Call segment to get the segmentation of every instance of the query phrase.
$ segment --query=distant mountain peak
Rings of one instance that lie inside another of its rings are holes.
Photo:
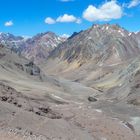
[[[20,40],[24,39],[24,38],[20,36],[16,36],[10,33],[5,33],[1,32],[0,35],[0,42],[2,40],[9,41]]]
[[[129,33],[126,29],[125,29],[119,25],[117,24],[94,24],[90,29],[89,27],[89,31],[92,32],[96,32],[100,34],[101,33],[106,32],[109,36],[109,34],[112,35],[110,34],[115,34],[119,36],[124,36],[122,37],[127,36],[129,36],[130,31]]]
[[[128,31],[116,24],[115,25],[107,24],[102,25],[98,24],[97,24],[95,25],[94,25],[90,28],[80,33],[74,33],[74,35],[69,39],[57,48],[51,53],[49,57],[56,57],[60,58],[65,61],[69,62],[78,61],[78,62],[82,61],[86,61],[92,59],[98,63],[113,63],[111,64],[117,63],[121,61],[125,61],[136,55],[140,52],[140,50],[138,47],[138,43],[135,37],[131,37],[131,35]]]
[[[107,23],[105,24],[93,24],[91,28],[100,28],[107,27],[116,29],[123,28],[118,24],[111,24]]]
[[[63,38],[59,36],[54,33],[49,31],[50,32],[40,33],[35,36],[31,38],[26,41],[25,46],[22,47],[22,54],[28,58],[29,59],[35,58],[34,59],[37,64],[38,63],[39,63],[47,58],[50,52],[55,48],[61,43],[65,41],[66,39]]]

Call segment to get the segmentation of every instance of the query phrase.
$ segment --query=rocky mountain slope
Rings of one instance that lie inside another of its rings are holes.
[[[110,25],[95,25],[87,30],[80,33],[73,37],[69,39],[52,52],[48,58],[46,66],[44,62],[42,68],[44,72],[71,80],[80,83],[97,90],[99,92],[96,96],[92,96],[88,101],[95,102],[93,106],[95,106],[103,110],[108,114],[115,117],[119,113],[119,119],[125,120],[126,118],[132,120],[128,122],[133,126],[134,131],[139,135],[140,130],[139,125],[140,121],[138,116],[139,112],[139,82],[140,60],[139,54],[140,50],[139,45],[139,40],[134,33],[131,33],[117,25]],[[123,115],[125,111],[127,115]]]
[[[27,57],[26,58],[30,59],[34,59],[35,62],[40,63],[41,63],[41,61],[45,60],[48,56],[51,51],[59,45],[57,44],[63,43],[61,42],[65,41],[65,38],[62,38],[58,36],[51,32],[48,32],[46,33],[39,34],[30,39],[29,38],[26,42],[26,47],[25,45],[22,49],[22,54]]]
[[[43,71],[51,74],[60,75],[61,75],[66,78],[73,79],[71,80],[86,81],[91,81],[92,84],[95,79],[100,79],[100,77],[104,77],[104,75],[109,74],[111,75],[110,71],[112,72],[117,66],[121,67],[125,66],[125,62],[127,65],[132,60],[139,55],[140,50],[138,41],[134,35],[126,30],[117,25],[112,25],[107,24],[103,25],[94,25],[90,28],[86,30],[81,32],[75,36],[69,39],[63,43],[58,46],[58,48],[54,49],[50,54],[46,63],[43,63],[41,67],[45,70]]]
[[[71,118],[71,114],[67,113],[67,110],[63,112],[65,114],[59,113],[60,109],[55,107],[62,106],[64,110],[68,108],[73,108],[72,105],[76,108],[80,107],[78,105],[83,101],[87,102],[88,96],[94,94],[95,90],[87,87],[81,84],[62,79],[58,79],[54,77],[45,75],[43,73],[35,64],[7,48],[0,44],[0,103],[1,107],[0,114],[0,137],[5,140],[14,139],[22,139],[20,140],[29,139],[34,139],[34,137],[46,139],[50,140],[51,139],[57,139],[61,138],[68,139],[72,139],[74,138],[83,140],[86,138],[93,140],[93,136],[88,135],[87,131],[82,130],[76,125],[66,118]],[[79,96],[82,92],[83,96]],[[49,120],[50,124],[47,123]],[[55,134],[52,133],[55,132]]]
[[[21,55],[22,55],[28,59],[33,60],[37,63],[41,63],[41,61],[43,61],[48,57],[49,53],[61,43],[65,41],[67,39],[59,36],[58,36],[51,32],[45,32],[47,33],[42,33],[38,34],[35,36],[31,38],[26,38],[19,36],[15,36],[9,33],[1,33],[0,36],[0,43],[1,43],[7,47],[11,49]]]
[[[4,45],[8,48],[15,50],[13,51],[18,51],[18,48],[21,47],[25,46],[26,39],[25,38],[20,36],[16,36],[12,34],[8,33],[0,33],[0,43]]]
[[[56,49],[50,54],[50,58],[55,57],[53,58],[57,57],[70,63],[74,61],[75,60],[79,61],[78,62],[87,60],[92,59],[96,60],[96,63],[112,64],[119,63],[119,61],[124,61],[129,59],[134,56],[139,54],[138,42],[132,37],[128,31],[122,28],[118,25],[111,25],[108,24],[104,25],[95,25],[87,30],[80,33],[71,38],[70,38]],[[113,62],[110,61],[112,60]]]
[[[135,37],[137,38],[139,45],[140,43],[140,32],[136,32],[135,35]]]
[[[80,140],[140,140],[140,99],[139,95],[140,87],[140,58],[139,54],[140,50],[139,45],[139,40],[135,33],[131,33],[117,25],[107,25],[95,25],[88,29],[88,30],[75,33],[67,40],[56,46],[55,45],[59,39],[54,37],[55,35],[51,33],[40,34],[33,38],[26,41],[30,44],[27,48],[20,48],[24,54],[30,58],[34,57],[35,61],[40,65],[36,66],[31,60],[26,59],[21,55],[15,53],[12,49],[8,49],[2,46],[0,48],[0,104],[1,108],[0,113],[0,134],[1,138],[9,140],[10,138],[23,140],[26,139],[40,138],[47,140],[57,139],[60,140],[71,140],[75,139]],[[45,57],[45,62],[41,54],[39,58],[36,53],[43,52],[40,48],[46,48],[46,42],[49,47],[51,44],[51,48]]]
[[[139,59],[139,55],[140,51],[138,39],[134,33],[131,33],[117,25],[112,25],[107,24],[103,25],[94,25],[86,31],[83,31],[59,45],[59,47],[55,49],[51,52],[49,56],[46,65],[45,63],[41,66],[44,72],[56,75],[62,76],[69,79],[86,84],[86,85],[102,91],[121,85],[125,83],[129,80],[134,73],[139,69],[139,64],[136,63]]]

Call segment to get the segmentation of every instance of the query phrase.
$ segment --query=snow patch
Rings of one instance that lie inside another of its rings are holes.
[[[106,29],[107,30],[110,28],[107,26]]]
[[[127,35],[131,36],[133,34],[131,32]]]
[[[127,125],[126,122],[121,121],[120,124],[124,126],[125,128],[130,129]]]
[[[98,109],[95,109],[96,112],[101,113],[102,113],[102,110]]]
[[[123,32],[120,30],[117,31],[123,36],[125,36]]]
[[[64,99],[60,97],[53,94],[51,94],[52,96],[58,99],[63,100],[64,100]]]

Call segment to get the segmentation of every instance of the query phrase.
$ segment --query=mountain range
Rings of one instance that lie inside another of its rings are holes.
[[[76,32],[69,38],[64,38],[51,32],[41,33],[29,38],[15,36],[9,33],[0,33],[0,97],[1,111],[0,120],[2,125],[0,135],[5,138],[4,135],[9,133],[9,128],[17,133],[15,135],[11,132],[9,135],[9,139],[16,136],[19,139],[23,140],[23,136],[25,131],[29,133],[25,136],[32,138],[32,135],[44,137],[46,140],[59,139],[71,140],[75,139],[80,140],[139,140],[140,138],[140,83],[140,32],[130,32],[116,24],[104,24],[102,25],[96,24],[84,31]]]
[[[39,62],[47,58],[47,57],[52,50],[58,46],[58,44],[59,44],[66,40],[67,39],[59,36],[58,36],[51,32],[45,32],[47,33],[42,33],[38,34],[35,36],[31,38],[26,38],[19,36],[15,36],[9,33],[1,33],[0,36],[0,42],[4,45],[12,49],[21,55],[21,54],[27,58],[29,59],[33,59],[35,62]]]
[[[76,46],[75,49],[77,49],[79,54],[75,54],[70,52],[71,51],[69,48],[70,55],[65,59],[70,59],[67,61],[71,61],[70,56],[74,59],[76,58],[73,58],[78,56],[81,52],[81,56],[85,57],[83,58],[95,56],[95,54],[97,51],[101,52],[100,49],[104,49],[104,53],[109,47],[108,48],[105,46],[110,46],[114,43],[115,44],[110,51],[114,51],[117,53],[114,48],[118,49],[118,51],[119,51],[119,47],[115,47],[116,44],[122,45],[120,49],[128,49],[126,53],[130,53],[130,58],[131,54],[131,52],[136,51],[137,53],[137,50],[128,50],[139,46],[139,44],[140,32],[134,33],[135,32],[130,32],[122,28],[118,25],[112,25],[106,24],[104,25],[94,25],[90,28],[85,31],[81,31],[78,33],[76,32],[72,34],[69,38],[65,38],[57,35],[56,34],[51,32],[41,33],[36,35],[31,38],[27,38],[20,36],[16,36],[12,34],[8,33],[0,33],[0,42],[8,47],[13,48],[18,52],[19,52],[29,59],[35,59],[35,61],[37,61],[45,59],[50,55],[51,57],[52,53],[58,53],[55,51],[60,51],[63,49],[63,45],[66,49],[70,47],[65,47],[71,45],[71,48],[74,52],[73,47]],[[128,54],[118,52],[122,55],[126,55],[125,56],[119,56],[121,57],[125,57],[126,59]],[[86,48],[82,48],[82,46],[86,46]],[[59,46],[58,48],[59,44],[61,44],[60,47]],[[125,46],[130,46],[129,48]],[[88,55],[86,55],[86,50]],[[62,57],[67,57],[66,55]],[[75,57],[72,56],[71,55],[75,55],[73,56]],[[104,54],[99,54],[102,55]]]

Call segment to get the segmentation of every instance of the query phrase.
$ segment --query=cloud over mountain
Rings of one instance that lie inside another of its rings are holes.
[[[73,23],[71,22],[79,24],[82,22],[80,18],[75,17],[74,15],[65,14],[63,15],[62,15],[58,17],[56,18],[58,19],[54,19],[50,17],[48,17],[45,19],[45,23],[48,24],[54,24],[58,22],[63,23],[69,23],[69,22]]]
[[[105,3],[99,7],[95,7],[94,5],[89,5],[87,9],[83,12],[83,18],[87,20],[92,22],[93,21],[109,21],[113,19],[118,19],[122,17],[123,15],[123,10],[121,6],[117,4],[117,2],[113,0],[114,1],[110,1]]]
[[[71,22],[80,23],[81,21],[81,20],[73,15],[64,14],[63,16],[59,16],[56,21],[59,22]]]

